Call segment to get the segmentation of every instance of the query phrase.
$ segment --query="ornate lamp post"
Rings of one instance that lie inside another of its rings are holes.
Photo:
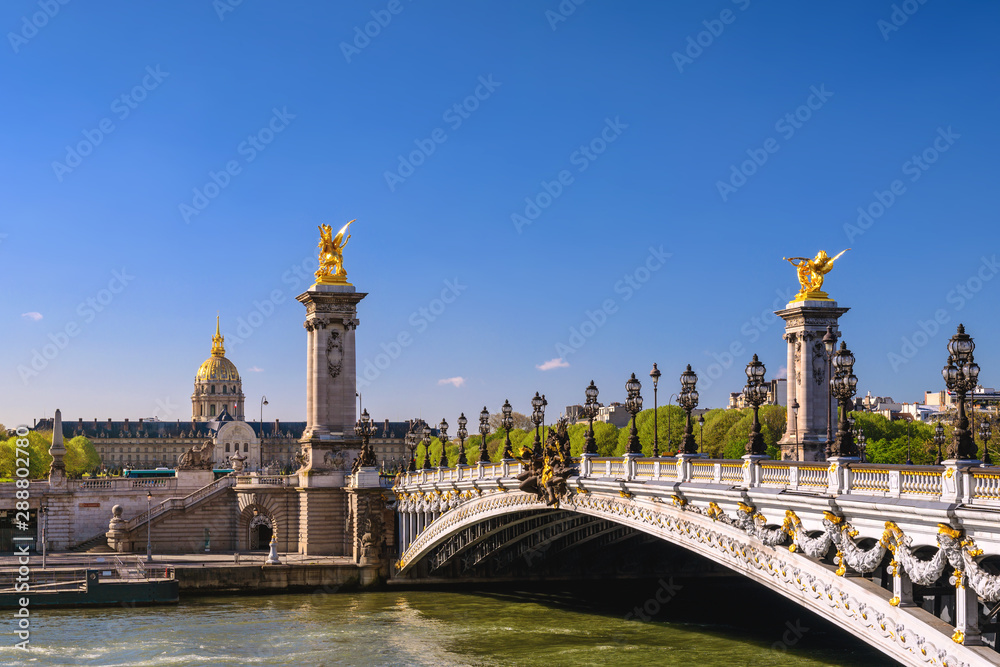
[[[266,396],[262,396],[260,408],[260,442],[261,460],[263,463],[264,457],[264,431],[262,414],[263,412],[263,407],[269,404],[266,398]]]
[[[677,403],[686,411],[686,422],[685,431],[680,449],[683,454],[697,454],[698,448],[693,435],[693,425],[691,415],[692,411],[698,404],[699,396],[696,390],[697,377],[689,364],[680,377],[682,387]]]
[[[593,380],[585,390],[586,400],[584,406],[584,414],[588,419],[588,429],[586,433],[583,455],[597,455],[597,448],[593,430],[593,420],[596,416],[598,411],[597,399],[599,392]]]
[[[858,426],[856,440],[860,458],[860,462],[865,463],[867,462],[866,453],[867,440],[863,430]]]
[[[406,469],[409,472],[416,472],[415,452],[418,442],[417,434],[413,431],[408,431],[404,437],[405,444],[410,451],[410,457],[408,465]]]
[[[939,421],[935,427],[934,441],[937,446],[937,456],[935,462],[936,465],[941,465],[943,456],[942,449],[945,440],[943,424]]]
[[[480,415],[480,431],[481,437],[479,463],[489,463],[490,459],[487,446],[487,437],[490,431],[489,422],[489,412],[485,405]]]
[[[801,460],[801,454],[797,430],[797,411],[800,406],[797,399],[793,398],[789,407],[792,412],[792,418],[793,436],[795,440],[796,452],[796,460]]]
[[[422,442],[425,448],[425,456],[423,462],[422,468],[428,470],[432,468],[430,458],[429,450],[431,434],[431,428],[425,424],[422,433],[423,437]]]
[[[654,457],[659,457],[658,438],[658,413],[657,415],[658,402],[657,395],[658,381],[661,376],[661,373],[658,369],[655,362],[652,369],[649,374],[653,381],[654,389],[654,431],[653,454]]]
[[[833,331],[833,326],[827,326],[826,332],[822,339],[825,352],[825,359],[827,363],[826,375],[827,381],[827,433],[826,454],[827,458],[833,455],[832,418],[832,391],[833,383],[832,360],[837,340],[837,336]]]
[[[377,465],[376,455],[370,444],[370,439],[376,429],[375,425],[368,413],[365,409],[355,427],[355,434],[362,438],[362,447],[359,459],[359,467],[373,467]]]
[[[147,530],[147,563],[152,563],[151,538],[151,518],[150,514],[152,494],[150,490],[147,490],[147,520],[146,524]]]
[[[979,434],[983,442],[983,447],[984,451],[982,461],[983,465],[986,466],[992,465],[991,457],[988,447],[991,436],[992,428],[991,422],[988,416],[984,416],[980,424],[979,430]]]
[[[501,427],[505,429],[506,433],[505,446],[502,454],[503,460],[513,460],[513,455],[510,437],[510,431],[513,426],[512,407],[508,400],[507,399],[502,407]]]
[[[762,456],[766,455],[766,447],[761,433],[758,413],[760,405],[764,403],[767,397],[767,387],[764,381],[766,369],[755,354],[746,368],[747,383],[743,391],[745,399],[753,407],[753,420],[748,445],[749,455]]]
[[[843,457],[857,457],[858,453],[854,441],[852,430],[849,424],[848,415],[849,407],[856,392],[857,378],[853,373],[855,358],[844,342],[841,342],[840,348],[833,357],[833,364],[836,368],[832,391],[840,404],[840,414],[839,425],[836,443],[836,455]]]
[[[636,416],[642,410],[641,384],[633,372],[631,377],[626,383],[627,396],[626,403],[626,409],[632,416],[632,424],[628,444],[627,455],[638,456],[642,453],[636,425]]]
[[[952,444],[948,448],[949,459],[974,460],[978,453],[966,413],[966,394],[976,388],[980,367],[975,363],[973,353],[975,346],[972,338],[966,333],[963,325],[959,324],[955,335],[949,340],[947,347],[950,355],[948,361],[942,372],[947,388],[955,393],[958,400],[958,412],[954,423]]]
[[[705,421],[704,414],[699,415],[698,421],[700,434],[699,437],[699,452],[703,454],[704,448],[703,430]]]
[[[457,421],[459,427],[457,433],[460,443],[460,450],[457,465],[460,466],[468,464],[464,446],[464,441],[468,436],[468,432],[466,428],[468,421],[463,411]]]
[[[544,400],[537,391],[535,395],[531,400],[532,410],[531,420],[535,427],[535,434],[533,448],[533,456],[538,457],[542,457],[542,446],[539,434],[539,427],[544,418],[543,407]]]
[[[445,419],[443,418],[439,425],[439,440],[442,446],[442,453],[439,462],[439,468],[448,468],[448,459],[446,449],[446,447],[449,441],[447,434],[447,432],[449,425]]]

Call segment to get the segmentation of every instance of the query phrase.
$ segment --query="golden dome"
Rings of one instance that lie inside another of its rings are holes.
[[[234,364],[225,357],[224,338],[220,332],[219,320],[217,316],[217,330],[213,337],[212,356],[202,363],[196,375],[196,382],[221,381],[239,381],[239,374]]]

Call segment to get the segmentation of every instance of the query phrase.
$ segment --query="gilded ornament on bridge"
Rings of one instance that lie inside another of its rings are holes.
[[[849,248],[830,258],[825,251],[820,250],[814,258],[801,257],[783,258],[797,268],[798,279],[800,283],[800,290],[792,300],[794,302],[810,300],[825,301],[831,301],[827,293],[822,290],[825,275],[832,269],[834,262],[850,249]]]
[[[331,225],[320,225],[321,237],[318,247],[320,248],[319,259],[319,269],[314,273],[318,284],[345,285],[350,285],[346,279],[346,271],[343,265],[343,250],[350,238],[348,227],[356,220],[351,220],[340,229],[334,237]]]

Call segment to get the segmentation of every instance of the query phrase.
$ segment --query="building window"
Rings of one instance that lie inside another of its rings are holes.
[[[230,444],[228,443],[226,443],[225,448],[225,450],[227,453],[230,452]]]
[[[227,391],[227,386],[223,385],[222,389],[222,393],[225,394],[229,393]]]
[[[211,406],[210,404],[210,416],[215,416],[216,414],[216,407],[213,403]]]
[[[243,450],[245,453],[248,452],[248,443],[244,443],[244,448]]]

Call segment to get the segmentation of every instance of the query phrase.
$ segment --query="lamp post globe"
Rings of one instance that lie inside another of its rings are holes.
[[[698,421],[700,434],[699,435],[699,452],[704,452],[704,439],[703,432],[705,421],[704,414],[699,415]]]
[[[543,420],[543,411],[544,399],[537,391],[535,395],[531,400],[532,409],[531,420],[535,427],[535,433],[532,454],[536,458],[542,456],[542,447],[539,432],[539,428]]]
[[[840,405],[840,416],[838,432],[834,450],[837,455],[843,457],[858,457],[858,452],[854,441],[852,429],[849,424],[848,415],[849,409],[856,391],[857,378],[853,373],[855,358],[844,342],[841,342],[840,349],[833,355],[833,364],[835,371],[832,390]]]
[[[487,444],[487,437],[490,433],[489,420],[490,415],[488,410],[485,405],[480,414],[480,433],[481,437],[479,463],[489,463],[490,461]]]
[[[658,398],[657,394],[658,386],[658,381],[661,376],[661,372],[659,371],[656,363],[654,361],[653,367],[649,374],[653,382],[654,392],[654,429],[653,452],[653,457],[659,457],[658,436]]]
[[[468,463],[465,451],[464,442],[468,436],[467,425],[468,421],[463,411],[457,421],[458,427],[457,436],[460,442],[459,449],[459,456],[457,462],[457,466],[467,465]]]

